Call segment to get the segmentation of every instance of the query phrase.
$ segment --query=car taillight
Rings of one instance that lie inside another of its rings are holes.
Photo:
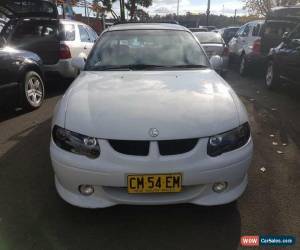
[[[229,48],[226,46],[225,45],[223,52],[223,56],[228,56],[229,54]]]
[[[261,41],[262,40],[258,39],[254,41],[252,48],[252,52],[255,54],[260,54],[261,52]]]
[[[67,45],[63,44],[60,44],[59,57],[61,59],[67,59],[71,58],[71,54],[70,49]]]

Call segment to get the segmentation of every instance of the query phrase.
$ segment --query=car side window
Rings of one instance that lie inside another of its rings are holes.
[[[92,28],[91,28],[88,26],[86,27],[88,32],[91,39],[90,43],[91,42],[93,42],[94,43],[97,39],[97,37],[95,33]]]
[[[260,32],[261,25],[260,24],[256,24],[253,28],[252,32],[252,36],[259,36]]]
[[[239,37],[242,35],[245,28],[245,26],[243,26],[237,31],[236,36]]]
[[[290,37],[290,41],[288,45],[288,47],[292,49],[297,49],[297,51],[300,47],[300,26],[299,26],[291,33]]]
[[[300,26],[299,26],[292,32],[294,33],[292,33],[290,38],[293,40],[295,39],[300,41]]]
[[[82,42],[91,42],[91,40],[87,31],[83,25],[78,25],[80,36],[81,43]]]
[[[249,35],[250,29],[250,25],[246,25],[241,35],[243,37],[248,37]]]

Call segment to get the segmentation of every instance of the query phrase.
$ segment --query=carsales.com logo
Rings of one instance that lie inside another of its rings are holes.
[[[240,242],[241,246],[245,246],[250,247],[259,246],[259,236],[242,236],[240,240]]]
[[[278,236],[270,235],[265,235],[261,236],[257,235],[244,235],[246,236],[241,236],[240,241],[240,245],[243,247],[249,247],[268,246],[288,246],[295,245],[296,239],[294,236],[286,236],[282,235]]]

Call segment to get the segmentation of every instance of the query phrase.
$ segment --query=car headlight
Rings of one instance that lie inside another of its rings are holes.
[[[90,137],[70,131],[55,125],[52,132],[52,137],[56,145],[61,148],[72,153],[86,156],[94,159],[100,156],[100,147],[97,139],[92,137]]]
[[[226,152],[232,151],[241,147],[247,143],[250,137],[250,127],[248,123],[248,122],[244,124],[235,129],[225,133],[210,137],[208,142],[207,151],[208,155],[214,157],[218,156]]]

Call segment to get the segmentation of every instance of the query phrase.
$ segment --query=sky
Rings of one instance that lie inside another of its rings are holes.
[[[235,8],[237,10],[237,15],[244,15],[248,13],[243,9],[243,4],[242,0],[211,0],[211,14],[222,14],[230,16],[234,15]],[[178,0],[153,0],[152,6],[147,10],[149,14],[153,15],[157,14],[164,15],[177,12],[177,4]],[[179,0],[179,9],[180,14],[185,14],[186,12],[199,13],[205,13],[207,8],[207,0]],[[119,10],[119,4],[118,2],[114,4],[114,9],[118,14]]]

